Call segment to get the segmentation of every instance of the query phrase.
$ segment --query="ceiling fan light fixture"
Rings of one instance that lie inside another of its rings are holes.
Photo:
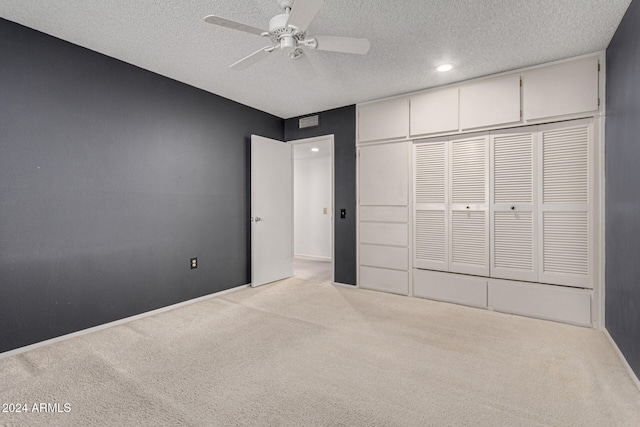
[[[445,72],[450,71],[453,67],[453,65],[449,64],[442,64],[435,69],[440,72]]]

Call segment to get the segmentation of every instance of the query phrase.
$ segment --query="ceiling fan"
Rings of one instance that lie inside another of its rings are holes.
[[[246,32],[269,38],[272,44],[261,49],[230,65],[232,70],[243,70],[263,59],[273,52],[279,49],[288,52],[291,59],[295,60],[300,71],[307,75],[313,74],[313,69],[303,49],[307,48],[316,50],[365,55],[369,50],[370,44],[367,39],[357,38],[326,36],[316,36],[310,37],[306,34],[306,30],[323,5],[324,0],[277,0],[278,5],[285,13],[274,16],[270,21],[268,31],[213,15],[205,16],[205,21],[212,24]]]

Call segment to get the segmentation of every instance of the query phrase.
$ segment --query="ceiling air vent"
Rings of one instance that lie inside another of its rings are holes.
[[[299,129],[312,127],[317,126],[318,126],[319,122],[319,115],[313,115],[315,116],[310,116],[302,118],[299,119]]]

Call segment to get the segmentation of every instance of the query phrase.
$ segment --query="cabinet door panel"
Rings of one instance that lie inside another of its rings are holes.
[[[408,222],[408,207],[404,207],[400,206],[396,207],[382,206],[360,206],[359,219],[361,221],[386,222]]]
[[[358,133],[360,142],[373,141],[407,137],[409,132],[409,103],[408,98],[400,98],[368,104],[358,108]]]
[[[468,129],[520,122],[520,78],[517,74],[469,84],[460,88],[460,128]]]
[[[398,294],[404,295],[408,295],[409,273],[406,271],[401,271],[378,268],[364,266],[360,266],[360,287],[367,289]]]
[[[366,266],[386,268],[391,269],[404,270],[408,270],[408,248],[360,244],[360,264]]]
[[[410,135],[421,135],[453,131],[458,130],[459,110],[459,88],[453,88],[444,90],[426,93],[412,97],[410,101]]]
[[[408,143],[394,143],[359,147],[359,187],[360,205],[389,206],[408,206],[408,174],[409,164]]]
[[[392,223],[360,222],[360,242],[362,243],[397,246],[408,246],[408,225],[400,223]]]
[[[421,270],[414,270],[414,295],[420,297],[484,308],[487,308],[487,282],[485,278],[462,275],[436,272]]]
[[[523,74],[523,101],[524,119],[532,120],[564,115],[573,114],[598,110],[598,59],[594,57],[586,59],[557,65],[527,72]]]

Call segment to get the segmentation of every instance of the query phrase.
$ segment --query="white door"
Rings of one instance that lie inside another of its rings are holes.
[[[489,276],[489,214],[488,210],[489,194],[489,149],[489,133],[482,133],[450,139],[450,202],[451,212],[449,222],[449,256],[449,270],[453,272],[485,276]]]
[[[251,285],[255,287],[286,278],[291,277],[293,272],[293,169],[292,148],[290,144],[258,136],[251,135],[251,264],[252,278]]]
[[[539,126],[539,147],[540,169],[538,214],[539,240],[538,252],[539,260],[539,280],[544,283],[556,284],[589,288],[593,287],[591,279],[594,254],[591,229],[593,225],[592,190],[593,168],[594,135],[593,120],[581,120]]]
[[[536,210],[537,196],[536,176],[537,152],[537,127],[528,127],[491,132],[491,256],[491,277],[538,282],[537,257],[537,214]]]
[[[449,271],[448,239],[448,197],[447,178],[449,171],[447,160],[447,145],[448,138],[430,139],[428,143],[419,143],[414,146],[414,251],[414,267],[433,270]]]

